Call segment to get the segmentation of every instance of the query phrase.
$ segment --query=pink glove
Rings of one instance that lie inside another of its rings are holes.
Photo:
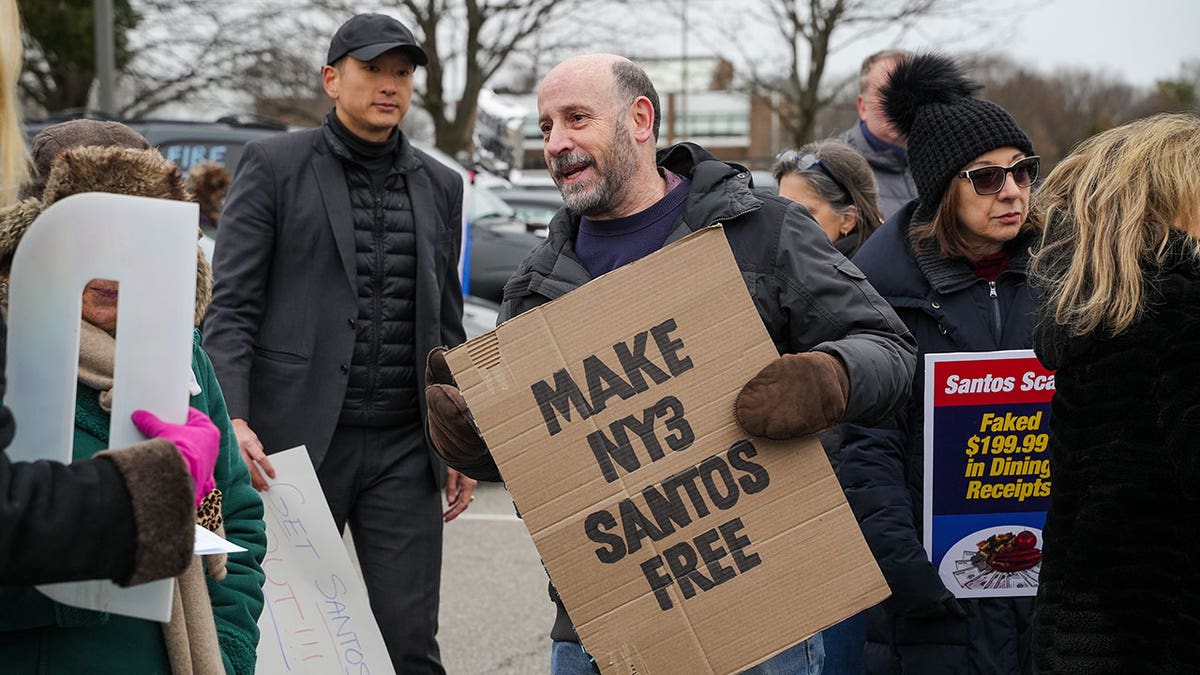
[[[193,478],[196,490],[195,498],[196,506],[200,505],[204,499],[216,486],[213,474],[220,448],[220,432],[208,416],[194,407],[190,407],[187,422],[181,425],[164,422],[152,413],[144,410],[137,410],[132,415],[132,420],[141,432],[150,437],[161,438],[172,442],[180,452]]]

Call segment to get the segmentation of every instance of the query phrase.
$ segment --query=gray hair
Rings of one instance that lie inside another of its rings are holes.
[[[630,104],[639,97],[644,96],[651,102],[654,116],[652,129],[654,139],[658,140],[661,116],[660,101],[658,94],[646,72],[639,66],[631,61],[625,60],[619,60],[613,63],[613,73],[617,91],[626,96]]]
[[[857,213],[857,228],[860,236],[859,246],[882,225],[883,217],[878,201],[878,189],[875,177],[870,165],[862,155],[852,147],[838,140],[831,139],[810,143],[798,149],[780,153],[772,172],[778,183],[783,176],[794,173],[802,177],[819,197],[830,205],[831,209],[838,215],[845,215],[853,205]],[[799,160],[809,158],[817,163],[811,166],[801,165]]]
[[[859,92],[860,94],[866,91],[870,85],[869,76],[870,71],[875,64],[880,61],[891,60],[898,60],[910,58],[913,54],[909,50],[901,49],[885,49],[874,53],[866,57],[863,61],[860,69],[859,82]]]

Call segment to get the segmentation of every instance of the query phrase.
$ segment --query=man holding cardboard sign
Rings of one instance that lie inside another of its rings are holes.
[[[903,400],[914,365],[914,342],[905,328],[852,264],[836,252],[803,206],[752,191],[746,170],[723,162],[688,142],[654,153],[660,114],[657,93],[641,68],[617,55],[592,55],[567,60],[548,73],[539,92],[539,112],[546,161],[567,205],[553,220],[547,240],[531,254],[507,285],[500,318],[505,321],[578,289],[596,278],[711,225],[720,223],[740,274],[775,350],[785,355],[771,361],[740,390],[735,405],[738,424],[750,435],[779,441],[811,435],[845,419],[871,424],[883,418]],[[597,421],[587,440],[609,485],[619,485],[630,473],[686,447],[701,433],[688,423],[679,400],[670,395],[675,377],[682,382],[693,365],[686,346],[700,328],[679,326],[670,315],[644,326],[629,325],[631,338],[582,357],[582,378],[563,369],[531,387],[546,434],[556,436],[564,426],[641,392],[659,387],[663,395],[646,411],[606,426]],[[644,506],[628,499],[594,512],[595,542],[608,541],[596,554],[619,558],[663,534],[640,525],[626,529],[633,537],[607,536],[616,520],[677,523],[728,508],[766,486],[755,448],[736,443],[702,462],[714,486],[683,472],[662,476],[654,487],[659,495],[687,495],[655,515],[654,496],[643,491]],[[441,350],[430,354],[427,394],[430,434],[440,454],[463,473],[484,480],[500,480],[499,468],[476,428]],[[683,570],[677,589],[684,599],[715,587],[715,580],[750,571],[757,564],[738,522],[731,520],[691,538],[692,565],[685,550],[660,565],[652,558],[642,564],[647,580]],[[551,671],[558,673],[590,672],[592,666],[560,601]],[[783,670],[758,672],[808,672],[820,660],[818,643],[802,644],[777,658],[793,659]],[[630,305],[653,305],[653,288],[624,288]],[[659,280],[677,273],[702,284],[705,274],[662,268]],[[640,456],[631,456],[618,435],[638,437]],[[542,341],[527,340],[529,359],[542,358]],[[660,605],[674,602],[673,591],[651,594]],[[552,442],[530,449],[530,455],[553,446]]]

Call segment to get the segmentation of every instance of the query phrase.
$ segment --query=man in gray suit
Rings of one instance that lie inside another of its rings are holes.
[[[342,25],[332,39],[323,76],[324,89],[336,104],[320,126],[247,144],[227,200],[214,258],[215,284],[204,340],[222,386],[243,456],[259,490],[274,472],[265,454],[305,444],[338,527],[350,525],[373,609],[397,673],[443,673],[436,637],[443,525],[468,506],[476,483],[443,466],[425,437],[424,358],[433,347],[463,342],[462,297],[457,268],[461,238],[462,181],[457,174],[413,147],[398,127],[412,100],[414,68],[429,61],[409,30],[393,18],[377,14],[359,14]],[[438,487],[445,485],[449,510],[442,512]]]
[[[906,144],[908,140],[891,126],[880,105],[879,91],[897,64],[911,55],[908,51],[897,49],[890,49],[872,53],[862,63],[859,80],[860,90],[856,104],[860,120],[858,124],[842,133],[839,138],[860,152],[872,167],[879,189],[879,204],[885,219],[917,196],[916,187],[908,167]]]

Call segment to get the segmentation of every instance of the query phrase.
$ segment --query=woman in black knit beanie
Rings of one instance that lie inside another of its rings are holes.
[[[899,63],[881,92],[884,110],[895,127],[907,136],[909,162],[919,198],[898,211],[863,246],[853,260],[911,330],[918,343],[918,365],[909,401],[894,417],[873,428],[850,425],[843,428],[843,462],[839,473],[846,495],[892,591],[892,597],[868,611],[865,668],[868,673],[999,675],[1031,673],[1032,597],[957,599],[943,583],[922,545],[924,449],[924,353],[977,352],[1031,348],[1035,302],[1025,279],[1030,247],[1039,237],[1040,221],[1030,209],[1030,189],[1038,174],[1038,161],[1028,137],[1007,111],[974,95],[979,86],[967,79],[955,62],[941,55],[922,54]]]

